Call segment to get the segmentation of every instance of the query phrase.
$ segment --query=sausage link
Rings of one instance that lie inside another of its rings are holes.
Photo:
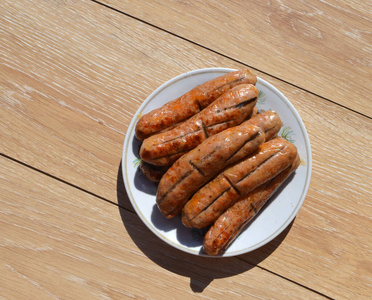
[[[172,165],[161,179],[158,187],[156,200],[159,208],[163,215],[170,218],[180,213],[184,205],[197,190],[226,167],[240,160],[254,151],[261,144],[265,141],[265,136],[261,128],[245,122],[239,126],[227,129],[217,134],[212,136],[180,158]]]
[[[258,126],[262,128],[265,133],[266,138],[266,142],[267,141],[271,139],[277,135],[279,131],[282,126],[282,122],[279,116],[275,111],[270,110],[257,114],[248,120],[246,121],[250,124]]]
[[[142,116],[138,121],[135,128],[136,137],[140,140],[142,140],[173,125],[183,121],[194,115],[203,109],[230,89],[240,84],[256,84],[257,78],[250,70],[246,69],[245,70],[235,71],[208,81],[194,88],[180,97],[169,102],[160,108],[154,110]]]
[[[241,232],[244,228],[258,213],[271,197],[292,173],[296,170],[300,163],[300,159],[298,155],[297,156],[293,163],[287,168],[270,180],[256,188],[247,195],[241,198],[232,206],[223,213],[214,223],[209,229],[206,234],[203,241],[203,251],[210,255],[217,255],[223,253]]]
[[[228,128],[241,124],[252,112],[257,101],[258,91],[254,85],[248,84],[242,84],[231,89],[224,94],[203,110],[192,117],[169,130],[151,136],[143,141],[140,150],[140,156],[142,160],[151,164],[161,166],[170,165],[187,152],[194,148],[209,137]]]
[[[273,111],[266,111],[257,115],[257,109],[255,106],[252,113],[252,117],[243,123],[255,125],[259,127],[264,131],[265,135],[265,141],[269,140],[276,136],[280,129],[282,125],[282,121],[277,113]],[[165,173],[168,170],[169,166],[160,167],[148,164],[142,161],[140,166],[142,171],[148,179],[154,182],[159,182],[161,178]],[[241,148],[242,156],[234,161],[238,161],[248,154],[244,148]],[[237,152],[234,158],[239,157]],[[184,188],[189,188],[188,186]]]
[[[153,182],[159,182],[163,176],[169,168],[169,166],[157,166],[149,164],[143,161],[141,161],[140,165],[140,169],[145,176],[146,176],[146,178]]]
[[[290,165],[296,157],[297,151],[295,145],[282,138],[275,138],[259,146],[257,150],[240,162],[228,168],[196,192],[183,208],[182,213],[182,223],[188,227],[203,228],[213,223],[223,212],[234,204],[238,199],[247,194],[258,186],[268,181]]]

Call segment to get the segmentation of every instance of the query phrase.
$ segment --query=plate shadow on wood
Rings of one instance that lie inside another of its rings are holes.
[[[135,244],[148,258],[161,267],[176,274],[190,278],[190,287],[193,292],[200,293],[215,279],[229,277],[246,272],[255,267],[261,262],[271,255],[280,245],[283,241],[293,225],[293,221],[289,224],[285,230],[269,243],[256,250],[239,256],[233,257],[218,258],[194,255],[184,252],[169,245],[156,236],[141,220],[136,214],[127,194],[124,184],[122,173],[122,166],[121,163],[118,169],[117,182],[117,198],[119,206],[119,212],[123,223],[126,230]]]

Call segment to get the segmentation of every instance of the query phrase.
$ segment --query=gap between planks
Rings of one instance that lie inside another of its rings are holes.
[[[358,111],[336,102],[321,95],[313,92],[300,86],[288,81],[269,73],[254,67],[245,63],[245,62],[230,56],[226,55],[201,44],[196,42],[158,26],[139,18],[124,12],[107,4],[101,2],[97,0],[89,0],[97,4],[107,8],[140,22],[144,24],[171,35],[182,40],[222,57],[226,58],[234,62],[238,63],[263,74],[271,77],[275,79],[291,86],[295,88],[310,94],[328,102],[334,104],[338,106],[346,109],[351,112],[355,113],[363,117],[370,119],[372,119],[371,117]]]
[[[39,173],[52,179],[62,183],[79,190],[92,196],[98,198],[96,199],[102,200],[108,203],[116,206],[131,213],[135,213],[135,211],[124,207],[119,204],[99,195],[89,191],[76,185],[44,171],[34,167],[26,163],[14,158],[0,152],[0,156],[4,157],[4,158],[9,160],[31,170]],[[254,267],[256,267],[264,271],[279,277],[300,287],[322,296],[327,299],[335,299],[328,296],[318,291],[304,285],[288,278],[279,274],[268,269],[255,264],[250,263],[238,257],[235,258],[239,260]],[[120,169],[121,171],[121,166]]]

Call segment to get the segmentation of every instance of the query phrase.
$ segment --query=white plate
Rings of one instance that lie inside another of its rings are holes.
[[[133,117],[126,134],[123,149],[122,166],[124,182],[129,198],[138,215],[151,231],[170,245],[185,252],[197,255],[208,256],[202,250],[203,231],[184,227],[179,216],[169,220],[162,216],[157,207],[155,198],[156,192],[156,185],[148,180],[139,170],[138,166],[139,160],[138,151],[141,143],[135,138],[135,125],[140,116],[180,96],[199,84],[235,70],[223,68],[211,68],[192,71],[178,76],[165,83],[153,92],[144,102]],[[277,112],[283,121],[283,127],[279,133],[295,144],[300,154],[301,164],[294,175],[290,177],[284,185],[271,199],[256,217],[221,256],[225,257],[239,255],[256,249],[269,242],[281,233],[291,222],[298,212],[305,198],[310,182],[312,163],[310,143],[306,130],[302,121],[295,109],[285,96],[273,86],[258,77],[257,87],[260,91],[257,106],[258,110],[273,110]]]

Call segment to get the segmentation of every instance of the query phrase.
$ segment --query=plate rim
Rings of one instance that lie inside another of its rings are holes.
[[[310,185],[312,169],[312,156],[310,140],[304,124],[296,109],[283,93],[274,86],[265,80],[257,76],[257,82],[269,89],[278,95],[292,113],[301,129],[301,133],[305,142],[306,155],[306,163],[307,169],[305,182],[300,199],[285,222],[270,235],[260,242],[251,247],[231,252],[226,252],[222,254],[214,256],[182,246],[161,234],[149,220],[145,218],[134,199],[130,186],[126,172],[127,160],[127,155],[131,140],[130,137],[133,136],[134,128],[139,116],[154,97],[165,89],[177,82],[186,78],[202,73],[219,73],[224,72],[226,73],[236,71],[236,69],[216,67],[214,68],[205,68],[193,70],[178,75],[163,83],[151,93],[147,97],[134,114],[125,134],[122,153],[122,174],[125,188],[129,199],[134,209],[141,220],[156,236],[169,245],[186,253],[206,257],[231,257],[247,253],[257,249],[270,242],[287,228],[287,227],[295,218],[304,202]]]

